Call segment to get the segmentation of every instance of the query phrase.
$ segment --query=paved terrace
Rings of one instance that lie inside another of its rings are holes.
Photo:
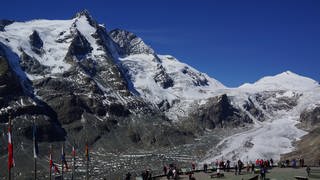
[[[269,172],[266,175],[266,179],[273,180],[296,180],[295,176],[298,176],[307,177],[306,168],[274,168],[267,171]],[[198,172],[194,173],[194,177],[198,180],[211,180],[215,179],[234,180],[247,180],[255,176],[255,175],[250,172],[248,174],[245,169],[244,169],[241,175],[234,175],[234,171],[229,172],[225,172],[221,171],[220,172],[224,173],[224,177],[218,178],[211,178],[210,175],[214,173],[216,173],[210,171],[206,173],[202,172]],[[320,167],[311,167],[311,173],[309,178],[308,176],[308,180],[320,180]],[[190,178],[186,175],[180,175],[179,180],[187,180]],[[159,177],[155,179],[158,180],[167,180],[167,178],[165,177]]]

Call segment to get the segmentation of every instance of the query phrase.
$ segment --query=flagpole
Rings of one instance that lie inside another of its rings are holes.
[[[62,143],[61,157],[61,168],[62,172],[61,173],[61,179],[63,180],[64,179],[63,174],[64,176],[63,168],[64,170],[63,166],[64,168],[64,162],[62,157],[64,152],[64,147]]]
[[[10,152],[8,152],[8,179],[11,180],[11,167],[12,169],[11,165],[10,154],[9,156]],[[11,136],[11,118],[9,114],[9,120],[8,125],[9,127],[8,132],[8,136],[10,133],[10,138],[12,141]],[[8,151],[10,151],[9,148],[8,146]],[[10,143],[12,143],[11,141]]]
[[[37,163],[36,159],[38,158],[34,158],[34,179],[36,180],[37,178]]]
[[[89,152],[88,143],[86,143],[86,180],[89,180]]]
[[[49,180],[53,179],[52,178],[52,168],[51,164],[52,154],[52,145],[50,145],[49,156],[49,162],[50,160],[49,165]]]
[[[73,162],[72,175],[72,180],[74,180],[75,170],[75,154],[76,156],[75,152],[75,148],[73,144],[72,150]]]
[[[87,119],[86,121],[85,117],[83,117],[84,119],[85,135],[86,145],[85,143],[85,148],[86,164],[86,180],[89,180],[89,155],[88,140],[87,125]]]
[[[34,147],[33,147],[34,149],[34,180],[38,179],[37,178],[37,159],[36,144],[36,134],[35,119],[33,119],[33,129],[34,127],[33,132],[33,141],[34,145],[33,143]]]

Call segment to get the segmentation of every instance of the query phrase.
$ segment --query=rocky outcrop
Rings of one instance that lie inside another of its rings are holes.
[[[204,128],[212,129],[216,128],[231,127],[236,127],[243,126],[247,123],[252,123],[252,120],[244,113],[230,104],[230,100],[226,94],[222,94],[224,95],[217,96],[209,99],[207,103],[197,108],[197,112],[192,113],[190,117],[194,120],[196,120],[198,125],[202,126]]]
[[[202,75],[204,74],[199,73],[195,73],[195,72],[190,70],[190,68],[188,68],[187,66],[182,69],[182,73],[186,74],[193,79],[193,82],[195,86],[208,86],[208,80]]]
[[[22,93],[22,90],[17,77],[10,67],[9,65],[6,57],[0,55],[0,102],[3,101],[4,101],[5,98],[9,98],[12,94],[18,94]],[[0,109],[3,104],[4,103],[0,103],[0,107]]]
[[[29,41],[31,46],[32,52],[33,50],[36,54],[41,55],[43,51],[42,52],[43,42],[40,37],[37,31],[34,30],[32,34],[29,37]]]
[[[300,120],[302,127],[306,128],[307,129],[312,129],[318,126],[320,126],[320,107],[318,104],[318,106],[308,109],[306,109],[302,112],[300,116]]]
[[[255,99],[255,101],[257,101],[260,107],[265,111],[271,114],[273,114],[275,112],[283,110],[287,110],[291,109],[297,105],[299,99],[302,95],[302,94],[294,92],[291,93],[293,94],[288,95],[284,94],[287,92],[285,91],[265,91],[261,93],[256,93],[254,97]]]
[[[119,45],[120,55],[125,56],[135,54],[155,54],[153,49],[152,49],[142,41],[142,39],[138,37],[134,34],[125,30],[118,29],[114,29],[116,30],[113,30],[109,33],[112,39]]]
[[[157,66],[157,70],[156,70],[157,72],[154,77],[155,82],[159,84],[162,88],[166,89],[173,86],[174,84],[174,80],[167,74],[165,70],[161,64],[158,64]]]
[[[4,31],[5,26],[12,24],[14,21],[10,20],[2,19],[4,20],[0,20],[0,31]]]
[[[83,16],[86,17],[86,18],[91,26],[97,28],[99,25],[95,19],[91,16],[88,10],[84,9],[84,10],[77,12],[75,16],[73,17],[75,18],[79,18]]]
[[[68,52],[65,58],[66,61],[71,63],[72,62],[75,60],[81,61],[79,60],[85,59],[85,56],[92,51],[92,48],[90,44],[84,36],[77,30],[72,41],[69,47]],[[77,59],[74,59],[75,58]]]
[[[257,107],[256,106],[252,100],[250,99],[252,98],[248,98],[248,101],[245,101],[245,104],[243,104],[243,108],[247,111],[254,117],[258,120],[260,121],[264,121],[265,120],[265,116],[263,112]]]
[[[296,147],[294,151],[286,154],[283,154],[281,157],[282,160],[291,159],[296,158],[294,159],[304,158],[305,160],[305,164],[310,166],[314,166],[319,164],[318,163],[320,157],[320,153],[319,149],[320,145],[320,105],[313,106],[315,107],[305,109],[301,114],[300,117],[300,122],[299,126],[304,129],[308,131],[308,134],[302,137],[300,140],[295,143],[295,147]]]
[[[286,154],[282,154],[281,156],[281,160],[290,160],[295,159],[304,158],[305,164],[305,165],[314,166],[318,166],[318,164],[320,157],[320,153],[319,149],[320,145],[320,126],[318,125],[313,128],[307,135],[303,136],[300,140],[295,143],[295,150],[292,152]]]
[[[31,138],[30,134],[32,126],[32,119],[34,119],[38,122],[39,130],[41,133],[39,140],[48,142],[53,141],[63,140],[65,136],[65,132],[62,128],[57,121],[56,113],[48,106],[43,102],[39,100],[34,99],[34,97],[29,97],[24,93],[22,89],[18,78],[14,72],[11,68],[6,57],[0,56],[0,119],[1,125],[5,130],[5,123],[7,123],[9,118],[11,118],[14,124],[13,128],[18,129],[15,135],[20,138]],[[5,55],[4,53],[1,55]]]
[[[20,57],[20,63],[22,70],[29,74],[40,75],[44,75],[49,73],[50,72],[50,68],[39,63],[39,62],[36,58],[32,57],[31,57],[26,53],[23,50],[22,53]]]

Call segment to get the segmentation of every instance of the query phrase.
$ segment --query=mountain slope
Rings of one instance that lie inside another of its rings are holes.
[[[134,87],[144,99],[153,103],[166,112],[169,117],[177,120],[179,116],[186,116],[189,114],[180,110],[187,108],[193,101],[208,98],[213,94],[209,94],[217,89],[225,88],[220,82],[198,71],[186,64],[182,63],[173,57],[168,55],[161,55],[155,54],[155,51],[145,44],[140,38],[133,34],[124,30],[117,29],[110,32],[110,35],[115,42],[119,45],[121,56],[120,61],[126,72]]]
[[[287,71],[274,76],[271,76],[265,77],[252,84],[245,84],[239,87],[244,89],[247,88],[263,90],[281,89],[286,90],[298,90],[302,91],[315,88],[319,86],[319,83],[309,78],[301,76],[290,71]]]
[[[155,116],[163,116],[153,105],[132,93],[129,84],[117,62],[118,53],[113,42],[104,27],[96,23],[87,11],[81,11],[72,20],[36,20],[25,22],[14,22],[5,26],[0,35],[0,42],[1,58],[6,58],[3,62],[8,64],[13,75],[17,77],[16,82],[21,85],[23,91],[19,94],[11,91],[6,99],[2,93],[1,97],[7,101],[0,104],[2,121],[6,122],[9,115],[13,118],[13,122],[19,126],[20,118],[25,119],[29,127],[33,124],[28,118],[33,115],[36,122],[51,121],[58,123],[58,127],[53,123],[52,127],[63,128],[61,135],[64,139],[67,133],[69,138],[77,138],[69,141],[83,141],[79,136],[71,136],[76,133],[85,133],[85,122],[89,121],[94,133],[89,134],[88,140],[92,144],[98,141],[105,134],[115,129],[122,124],[129,124],[126,119],[135,119],[135,114]],[[24,104],[35,104],[30,110],[24,110]],[[10,87],[10,81],[5,81],[3,86]],[[19,96],[23,96],[24,100],[20,100]],[[10,113],[7,109],[13,109]],[[26,133],[25,137],[30,138]],[[6,72],[7,68],[2,70]]]
[[[310,107],[319,106],[320,98],[320,88],[319,83],[310,79],[288,71],[274,76],[265,77],[253,84],[246,84],[238,88],[232,89],[226,93],[232,97],[233,103],[247,113],[254,122],[254,126],[248,131],[236,134],[224,139],[210,150],[203,161],[210,162],[222,158],[230,159],[234,160],[241,159],[245,161],[252,160],[258,158],[279,160],[281,154],[288,153],[296,149],[293,142],[300,140],[307,132],[298,128],[300,115]],[[313,146],[306,147],[303,153],[306,159],[312,158],[307,155],[307,151],[312,150]],[[308,139],[312,139],[314,132],[311,137],[302,139],[302,145]]]
[[[315,104],[320,101],[319,92],[319,83],[309,78],[304,77],[289,71],[284,72],[274,76],[265,77],[252,84],[245,84],[237,88],[230,89],[225,87],[219,82],[197,71],[191,67],[178,61],[174,57],[166,55],[158,55],[138,37],[124,30],[117,29],[110,33],[114,41],[118,43],[123,53],[120,60],[135,88],[140,94],[145,99],[154,103],[165,112],[168,117],[183,123],[190,128],[199,131],[204,128],[212,129],[219,127],[236,127],[247,126],[253,123],[252,129],[241,134],[237,134],[221,141],[213,150],[220,149],[222,154],[210,151],[207,160],[211,161],[222,157],[235,160],[238,158],[244,159],[267,158],[280,159],[280,154],[292,151],[294,148],[292,142],[298,139],[308,132],[300,130],[295,126],[298,122],[298,118],[301,112],[311,104]],[[132,45],[135,50],[129,49]],[[269,136],[268,140],[264,139]]]
[[[292,151],[294,147],[292,143],[308,132],[296,128],[301,113],[311,106],[318,106],[320,99],[320,87],[318,82],[288,71],[271,77],[266,77],[252,84],[245,84],[238,88],[228,88],[216,80],[169,55],[160,55],[139,37],[128,31],[116,29],[109,32],[92,18],[88,11],[81,11],[69,20],[34,20],[26,22],[0,21],[0,126],[5,128],[9,115],[13,120],[15,133],[13,137],[23,145],[17,149],[31,152],[31,148],[23,144],[30,144],[32,121],[36,122],[42,135],[41,140],[42,148],[47,150],[49,141],[61,141],[69,145],[73,143],[82,149],[86,139],[92,147],[93,158],[98,159],[99,167],[95,173],[102,174],[110,168],[118,167],[104,159],[106,154],[115,153],[115,158],[119,159],[118,154],[124,152],[143,152],[147,150],[151,153],[171,152],[170,146],[187,152],[196,143],[195,138],[201,138],[203,134],[217,138],[216,134],[227,131],[229,132],[221,135],[220,143],[205,146],[212,146],[203,160],[210,161],[216,158],[240,159],[270,158],[279,159],[280,154]],[[0,154],[4,155],[6,151],[2,149]],[[5,142],[5,136],[0,139]]]

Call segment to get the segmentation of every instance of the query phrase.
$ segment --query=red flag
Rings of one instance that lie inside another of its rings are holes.
[[[54,164],[54,172],[56,173],[60,173],[60,172],[57,166]]]
[[[51,170],[53,166],[53,162],[51,153],[50,152],[49,159],[49,164]]]
[[[88,144],[86,142],[85,149],[85,155],[87,159],[88,161],[89,159],[89,151]]]
[[[75,157],[76,156],[76,152],[74,146],[72,148],[72,156]]]
[[[54,172],[56,173],[60,173],[59,169],[58,168],[53,162],[51,152],[49,158],[49,163],[50,169],[53,169],[54,167]]]
[[[10,169],[14,166],[13,153],[13,147],[11,133],[11,126],[9,123],[8,134],[8,169]]]

